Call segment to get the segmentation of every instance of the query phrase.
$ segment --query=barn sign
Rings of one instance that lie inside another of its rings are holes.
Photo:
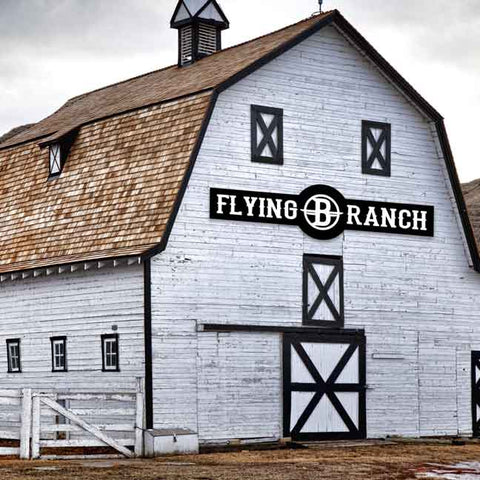
[[[417,205],[345,199],[341,193],[332,187],[324,185],[316,185],[308,188],[298,195],[222,189],[210,189],[210,218],[215,219],[293,225],[300,227],[304,232],[315,239],[324,240],[335,238],[346,230],[355,230],[434,237],[434,207]]]

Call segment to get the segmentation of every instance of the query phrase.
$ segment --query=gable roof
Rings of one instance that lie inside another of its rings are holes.
[[[474,268],[480,271],[480,261],[472,229],[466,209],[442,117],[337,11],[321,14],[252,41],[218,52],[187,67],[172,66],[73,98],[55,113],[0,145],[0,207],[8,221],[0,227],[0,273],[101,258],[114,258],[127,255],[141,255],[147,258],[165,249],[218,94],[233,84],[326,26],[333,23],[435,124]],[[79,134],[72,148],[62,176],[53,182],[46,182],[48,160],[46,150],[39,150],[37,144],[52,142],[79,128]]]

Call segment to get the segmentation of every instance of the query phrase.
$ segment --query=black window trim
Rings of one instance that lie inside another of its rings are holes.
[[[63,147],[61,143],[62,142],[57,142],[48,146],[48,150],[49,172],[49,179],[53,179],[58,177],[61,175],[63,168],[63,158],[62,160],[63,152]],[[59,161],[59,171],[55,173],[52,173],[52,163],[51,161],[52,149],[58,145],[60,158],[58,159]]]
[[[344,270],[343,257],[339,256],[318,255],[310,254],[305,254],[303,258],[303,310],[302,315],[303,325],[311,326],[337,328],[343,328],[345,320],[344,313]],[[313,264],[333,265],[338,272],[339,278],[339,291],[340,297],[339,302],[340,311],[338,311],[338,316],[337,320],[314,320],[309,318],[308,303],[308,279],[309,272],[308,267]]]
[[[284,146],[283,123],[283,119],[284,113],[283,109],[256,105],[251,105],[251,158],[252,162],[279,165],[283,165],[284,161]],[[278,144],[276,150],[276,155],[273,157],[266,157],[261,155],[263,148],[260,150],[258,147],[257,126],[258,120],[261,116],[262,113],[274,116],[273,124],[278,130]]]
[[[17,338],[15,339],[8,339],[6,340],[7,352],[7,369],[8,373],[16,374],[18,373],[22,373],[21,362],[21,339]],[[11,368],[11,364],[10,345],[12,345],[13,344],[17,344],[18,346],[18,359],[19,366],[18,370],[14,370]]]
[[[114,334],[105,334],[101,335],[102,357],[102,372],[120,372],[120,358],[119,337],[119,333]],[[105,360],[106,360],[105,341],[111,339],[116,339],[116,346],[117,350],[116,355],[117,360],[115,368],[107,368]]]
[[[50,142],[40,144],[40,148],[47,147],[48,153],[48,169],[49,173],[48,180],[53,180],[61,176],[63,172],[64,168],[72,147],[78,134],[79,129],[74,129],[67,134],[62,137]],[[50,156],[51,148],[57,144],[60,148],[60,170],[56,173],[52,173],[51,169]]]
[[[51,352],[52,368],[52,372],[56,373],[61,372],[66,372],[68,371],[67,360],[67,337],[65,336],[55,336],[57,337],[52,337],[50,338],[51,344]],[[56,342],[61,342],[59,341],[63,342],[64,346],[64,364],[63,368],[57,368],[55,367],[55,363],[54,346]]]
[[[364,120],[362,122],[362,173],[364,174],[391,177],[391,124],[376,121]],[[386,132],[386,156],[385,160],[386,164],[385,168],[379,169],[373,168],[368,165],[369,158],[367,150],[368,144],[368,131],[373,128],[381,129]]]

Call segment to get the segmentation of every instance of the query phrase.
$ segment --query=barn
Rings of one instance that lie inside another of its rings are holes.
[[[4,218],[0,226],[0,339],[5,345],[0,360],[1,388],[27,388],[45,391],[129,388],[140,378],[144,384],[145,432],[157,453],[208,445],[276,441],[477,435],[480,430],[480,295],[479,258],[442,117],[337,10],[320,13],[285,28],[231,48],[222,48],[222,31],[230,27],[228,19],[216,0],[179,0],[170,25],[178,31],[178,64],[72,98],[49,117],[0,142],[0,207]]]

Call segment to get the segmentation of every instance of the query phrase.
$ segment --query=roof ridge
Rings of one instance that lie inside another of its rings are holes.
[[[295,23],[286,26],[255,38],[240,43],[215,52],[207,57],[204,58],[210,58],[221,53],[238,47],[243,46],[275,34],[279,33],[288,29],[296,26],[302,23],[310,20],[315,17],[322,18],[327,15],[332,13],[336,10],[329,10],[329,11],[313,14],[311,17],[305,18]]]
[[[217,51],[204,58],[210,58],[220,54],[223,52],[231,50],[248,44],[283,31],[310,20],[316,15],[320,19],[336,10],[330,10],[322,13],[312,15],[311,17],[305,18],[297,22],[254,38],[231,46]],[[158,73],[178,66],[176,63],[168,66],[119,81],[75,96],[68,100],[66,102],[60,109],[67,105],[71,105],[82,98],[91,94],[110,88],[144,77]],[[202,61],[204,59],[200,59],[197,63]]]

